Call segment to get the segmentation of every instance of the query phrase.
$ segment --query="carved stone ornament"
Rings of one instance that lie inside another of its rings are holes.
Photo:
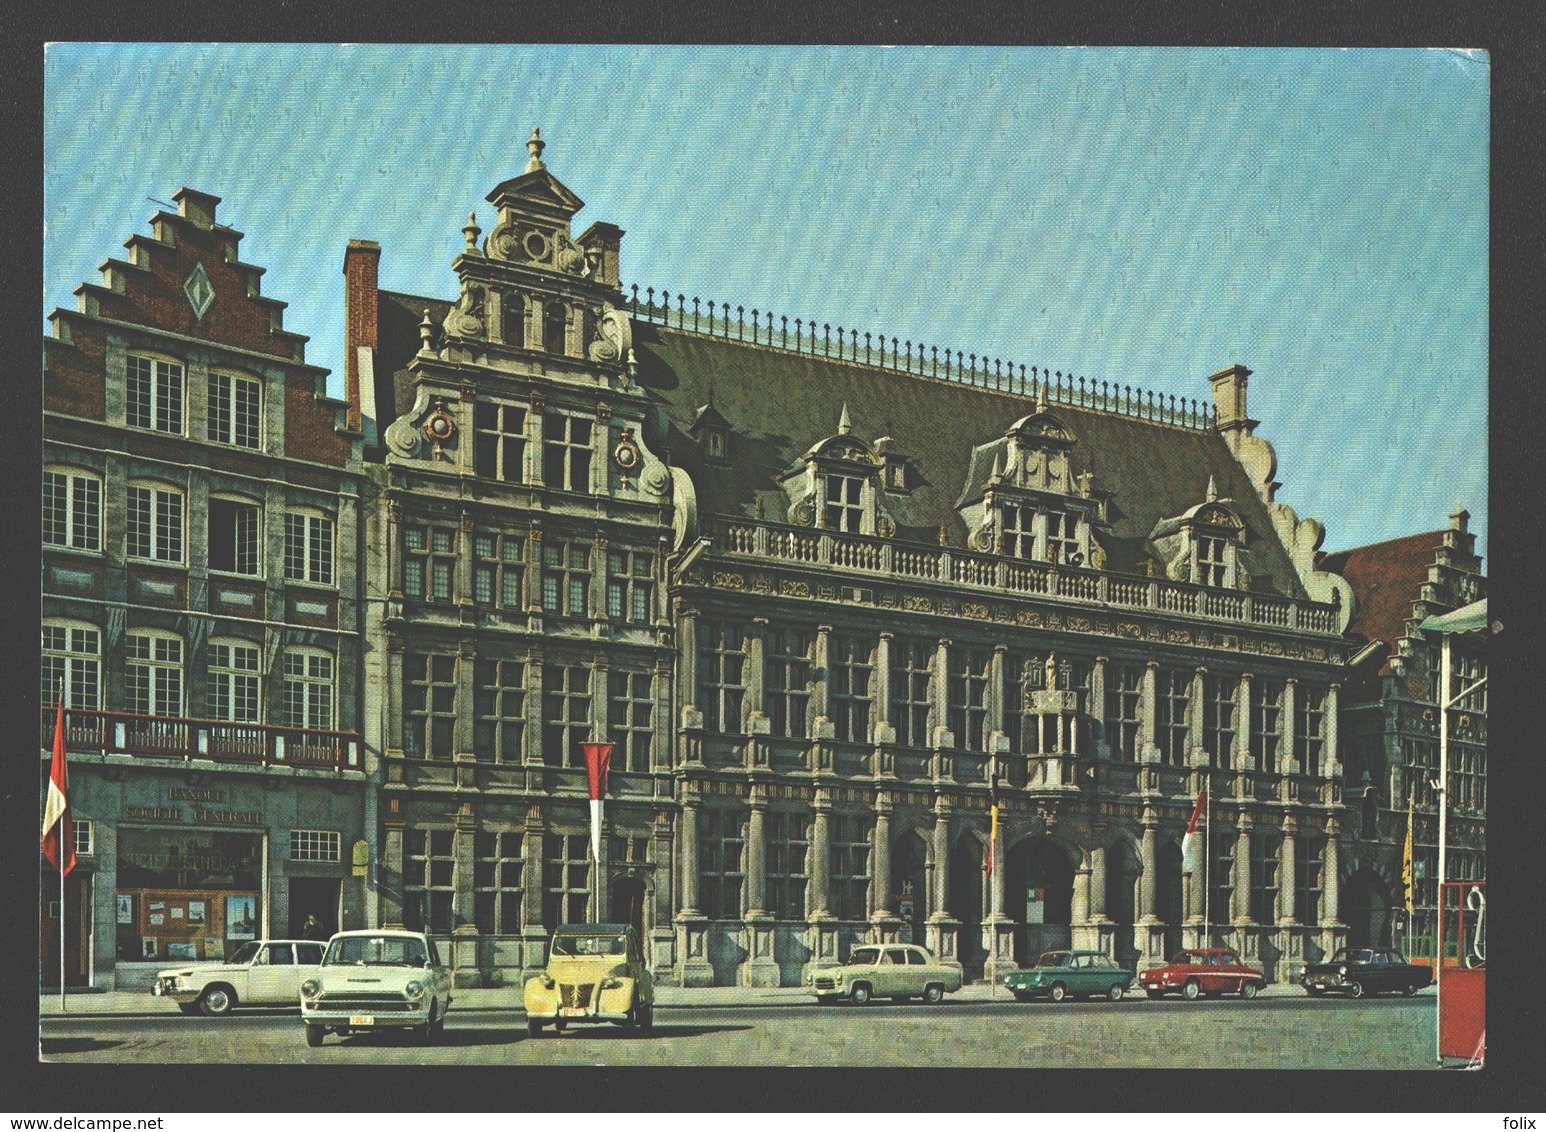
[[[426,437],[437,444],[443,443],[453,438],[456,432],[455,421],[447,411],[442,400],[437,400],[435,409],[424,422],[423,430]]]
[[[490,235],[485,242],[485,254],[492,258],[507,260],[514,259],[520,247],[516,232],[513,227],[507,224],[500,224]]]
[[[463,279],[459,302],[449,310],[442,324],[445,334],[466,337],[481,337],[484,331],[484,288],[480,283]]]
[[[559,270],[575,275],[581,275],[585,269],[585,259],[583,254],[566,233],[561,231],[555,234],[555,246],[554,261]]]
[[[813,524],[815,515],[814,496],[808,494],[795,502],[789,511],[790,521],[796,525],[809,526]]]
[[[625,430],[621,438],[615,447],[613,453],[613,459],[618,468],[627,473],[631,473],[638,468],[641,458],[641,454],[629,431]]]
[[[632,347],[631,322],[624,313],[607,304],[604,308],[598,323],[596,337],[587,349],[591,361],[621,365],[625,360]]]
[[[416,458],[420,456],[424,443],[420,430],[413,426],[410,414],[393,421],[386,430],[386,440],[389,450],[400,457]]]

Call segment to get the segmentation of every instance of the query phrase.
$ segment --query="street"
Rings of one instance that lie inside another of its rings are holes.
[[[1431,990],[1410,998],[1383,996],[1357,1001],[1329,997],[1315,1000],[1288,988],[1247,1002],[1232,997],[1190,1002],[1174,999],[1019,1004],[1002,997],[950,996],[942,1005],[875,1003],[862,1008],[818,1005],[798,993],[755,1000],[657,1006],[654,1029],[645,1035],[606,1024],[529,1037],[522,1012],[469,994],[451,1010],[443,1037],[427,1046],[416,1045],[404,1031],[328,1037],[321,1048],[309,1049],[295,1011],[252,1009],[213,1019],[140,1004],[135,1013],[49,1014],[41,1020],[41,1059],[56,1063],[524,1065],[769,1066],[888,1066],[1038,1068],[1432,1069],[1434,1065],[1434,1000]]]

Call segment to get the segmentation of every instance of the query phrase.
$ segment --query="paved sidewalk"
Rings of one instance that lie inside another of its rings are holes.
[[[39,1007],[41,1017],[179,1015],[174,1003],[154,996],[148,991],[73,989],[67,992],[63,1005],[57,992],[40,992]],[[663,1010],[749,1006],[809,1006],[815,1001],[804,987],[761,988],[737,987],[682,988],[662,985],[657,988],[657,1007]],[[454,991],[455,1010],[518,1011],[523,1006],[520,986],[490,988],[465,988]],[[1012,998],[1005,988],[978,981],[948,995],[945,1001],[1012,1002]],[[1263,997],[1303,996],[1304,992],[1295,984],[1269,984],[1261,993]],[[1142,991],[1129,991],[1129,997],[1144,999]]]

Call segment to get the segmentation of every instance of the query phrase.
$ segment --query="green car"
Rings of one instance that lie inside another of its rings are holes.
[[[1046,997],[1057,1003],[1070,995],[1082,997],[1101,995],[1113,1001],[1119,1000],[1130,986],[1133,974],[1103,953],[1091,951],[1051,951],[1043,954],[1034,967],[1013,972],[1004,977],[1004,982],[1017,1000],[1024,1002],[1039,997]]]

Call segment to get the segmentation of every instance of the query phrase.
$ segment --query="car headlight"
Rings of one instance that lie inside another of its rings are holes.
[[[621,988],[624,985],[623,980],[614,976],[606,976],[599,984],[601,989],[605,990]]]
[[[1340,978],[1346,978],[1348,971],[1347,967],[1345,965],[1338,968],[1338,974]]]
[[[555,988],[555,981],[548,975],[544,973],[538,976],[540,984],[547,990],[551,990]]]
[[[411,1000],[416,1000],[422,998],[425,989],[423,983],[417,980],[411,980],[404,986],[404,993],[407,998]]]
[[[300,992],[303,997],[309,999],[315,999],[318,995],[321,989],[319,980],[312,978],[308,978],[300,985]]]

